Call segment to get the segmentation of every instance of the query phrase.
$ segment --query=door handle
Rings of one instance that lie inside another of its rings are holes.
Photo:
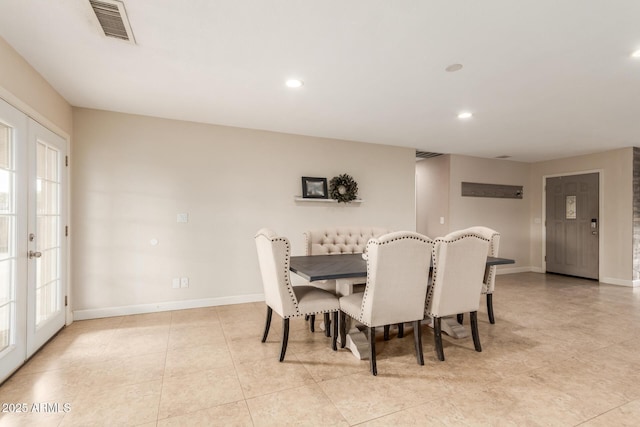
[[[36,252],[30,250],[28,253],[28,257],[29,259],[36,258],[40,258],[42,255],[42,253],[38,251],[34,251]]]

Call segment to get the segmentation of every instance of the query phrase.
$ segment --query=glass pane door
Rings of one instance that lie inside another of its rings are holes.
[[[26,244],[16,236],[26,233],[26,175],[26,152],[27,120],[23,114],[0,99],[0,381],[2,381],[23,363],[26,358],[26,285],[27,281]]]
[[[59,261],[60,257],[60,202],[59,198],[60,190],[60,155],[59,150],[41,141],[37,141],[37,159],[36,204],[37,208],[36,215],[37,230],[36,237],[36,260],[36,318],[35,323],[37,328],[44,322],[61,310],[62,305],[60,288],[61,284]]]
[[[14,276],[16,260],[15,245],[15,223],[16,215],[13,202],[14,192],[15,171],[13,167],[11,128],[0,123],[0,351],[7,349],[13,341],[11,336],[14,332],[13,324],[15,307],[15,280]]]
[[[31,159],[35,162],[31,176],[30,193],[31,207],[29,214],[28,254],[29,262],[29,318],[27,342],[28,355],[34,352],[64,325],[65,265],[62,261],[65,239],[63,233],[64,227],[63,223],[64,205],[62,197],[65,173],[63,162],[65,157],[65,141],[57,135],[35,122],[29,121]]]

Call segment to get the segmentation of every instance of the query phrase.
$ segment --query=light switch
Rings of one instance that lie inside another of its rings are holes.
[[[189,218],[189,214],[187,213],[178,213],[177,216],[177,222],[180,223],[188,223]]]

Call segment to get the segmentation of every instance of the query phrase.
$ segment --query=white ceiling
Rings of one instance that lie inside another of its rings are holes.
[[[510,154],[513,160],[530,162],[640,145],[640,60],[629,55],[640,47],[640,1],[636,0],[254,0],[124,0],[135,38],[135,45],[103,36],[87,0],[0,0],[0,34],[74,106],[291,133],[412,147],[427,151],[490,157]],[[296,90],[285,88],[284,81],[292,76],[304,80],[305,86]],[[473,111],[475,117],[463,122],[456,117],[461,110]],[[444,69],[455,62],[465,65],[461,71],[449,73]]]

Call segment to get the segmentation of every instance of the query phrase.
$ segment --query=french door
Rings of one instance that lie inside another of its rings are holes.
[[[66,222],[66,141],[0,99],[0,381],[4,380],[63,326],[65,322],[66,264],[66,238],[64,234]]]

